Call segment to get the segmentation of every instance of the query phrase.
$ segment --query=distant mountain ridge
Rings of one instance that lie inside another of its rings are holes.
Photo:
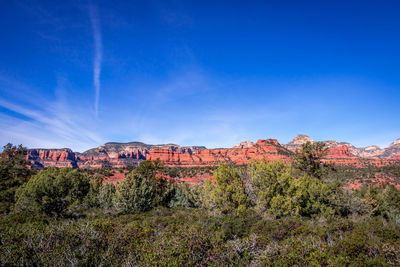
[[[329,148],[334,147],[341,145],[347,145],[352,155],[363,158],[378,158],[382,159],[395,157],[400,154],[400,138],[393,142],[386,148],[381,148],[378,146],[370,146],[358,148],[351,144],[346,142],[328,141],[323,141]],[[301,134],[296,136],[293,140],[284,146],[290,150],[295,151],[302,148],[300,146],[308,141],[312,142],[316,142],[308,136],[303,134]]]
[[[300,149],[302,144],[315,141],[305,134],[297,135],[290,143],[281,145],[276,139],[261,139],[256,142],[246,141],[237,144],[231,148],[209,149],[203,146],[188,146],[184,147],[174,144],[166,144],[152,145],[139,142],[130,142],[126,143],[110,142],[104,144],[98,147],[90,149],[82,153],[74,152],[70,148],[56,149],[29,149],[27,159],[31,161],[33,167],[41,168],[51,166],[62,167],[85,168],[102,168],[135,166],[143,160],[152,160],[159,159],[169,166],[187,166],[185,167],[217,165],[220,161],[238,164],[247,164],[251,159],[260,160],[264,158],[268,160],[277,160],[290,161],[295,152]],[[329,149],[329,153],[326,158],[327,161],[332,161],[338,164],[349,165],[361,165],[366,164],[383,165],[390,164],[394,162],[400,162],[400,139],[396,139],[389,147],[382,149],[376,146],[371,146],[362,148],[358,148],[349,143],[333,141],[323,141]]]

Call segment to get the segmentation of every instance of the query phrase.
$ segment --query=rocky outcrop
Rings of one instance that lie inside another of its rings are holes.
[[[306,142],[310,142],[312,143],[315,141],[308,136],[303,134],[300,134],[296,136],[292,141],[285,145],[283,146],[290,150],[294,152],[301,149],[303,143],[304,145]]]
[[[122,143],[111,142],[89,150],[82,153],[75,153],[69,149],[29,149],[27,159],[31,161],[33,167],[41,168],[50,166],[80,168],[111,168],[135,166],[143,160],[154,160],[159,159],[169,166],[185,166],[185,167],[218,165],[221,161],[240,165],[245,164],[252,160],[276,160],[291,161],[295,151],[301,149],[301,145],[307,142],[315,142],[311,138],[305,135],[298,135],[289,143],[285,145],[281,145],[276,139],[261,139],[254,143],[250,141],[241,142],[230,148],[208,149],[202,146],[197,146],[183,147],[173,144],[151,145],[138,142]],[[357,148],[348,143],[339,143],[336,141],[324,141],[329,149],[328,154],[325,158],[325,161],[343,165],[349,165],[360,166],[373,164],[379,166],[395,163],[400,163],[400,138],[381,152],[379,147],[373,146],[362,148]]]
[[[400,155],[400,139],[398,139],[391,143],[388,148],[384,149],[383,153],[381,154],[381,158],[386,158],[397,157],[395,156]]]
[[[324,157],[324,161],[327,162],[334,163],[340,165],[354,166],[358,166],[360,167],[366,164],[368,164],[372,161],[365,162],[361,160],[361,158],[355,156],[351,153],[349,147],[345,144],[341,145],[337,144],[339,145],[331,145],[329,148],[327,155]]]
[[[395,160],[399,160],[400,162],[400,154],[398,154],[394,156],[390,159]]]
[[[86,151],[82,153],[75,153],[68,149],[29,149],[27,159],[31,161],[33,167],[41,168],[53,166],[62,167],[85,168],[113,168],[135,166],[142,161],[148,159],[155,159],[159,158],[166,162],[172,162],[193,163],[192,156],[195,150],[205,149],[205,147],[197,146],[183,147],[173,144],[150,145],[139,142],[122,143],[110,142],[98,147]]]
[[[330,148],[334,148],[339,146],[346,145],[348,148],[352,156],[363,158],[376,159],[388,159],[392,158],[400,153],[400,139],[396,139],[389,147],[383,149],[378,146],[373,145],[365,147],[358,148],[351,144],[346,142],[340,142],[329,140],[331,141],[320,141],[326,144],[326,147]],[[285,147],[290,150],[295,152],[297,150],[301,149],[302,144],[309,142],[314,143],[315,141],[306,135],[297,135],[292,141],[287,144],[283,145]]]
[[[59,167],[70,167],[75,168],[77,167],[76,162],[75,153],[71,149],[66,148],[62,149],[32,149],[28,150],[26,157],[32,163],[31,167],[35,168],[40,168],[52,166]]]
[[[194,151],[163,149],[154,149],[150,150],[147,159],[154,160],[157,158],[169,165],[173,166],[177,165],[188,166],[201,166],[216,165],[220,162],[225,162],[239,164],[246,164],[252,159],[260,160],[263,158],[270,160],[278,159],[286,161],[290,160],[290,157],[293,153],[281,146],[276,139],[269,139],[265,140],[258,140],[257,144],[251,143],[251,145],[248,143],[242,146],[237,146],[229,149],[225,148],[217,149],[198,149]]]
[[[248,163],[251,160],[260,160],[265,158],[267,160],[277,160],[290,161],[291,157],[293,153],[280,145],[276,139],[268,139],[264,140],[259,140],[251,146],[243,147],[245,148],[234,147],[230,149],[211,149],[199,150],[195,152],[194,156],[197,156],[201,164],[210,165],[215,165],[221,162],[229,162],[234,163],[239,165]]]
[[[242,142],[235,144],[233,148],[241,148],[241,149],[245,148],[249,148],[253,146],[254,144],[253,142],[249,141],[246,141]]]
[[[348,145],[350,150],[353,155],[364,158],[377,158],[381,157],[381,156],[384,151],[384,150],[377,146],[371,146],[360,148],[358,148],[351,144],[346,144]]]

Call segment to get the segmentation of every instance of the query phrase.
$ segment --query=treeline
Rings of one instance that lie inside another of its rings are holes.
[[[90,177],[81,171],[68,168],[49,168],[40,171],[28,169],[24,156],[26,151],[23,147],[5,146],[0,161],[1,178],[0,183],[1,206],[0,233],[0,265],[179,265],[283,265],[396,265],[400,264],[400,190],[391,185],[379,186],[365,186],[356,191],[344,190],[344,180],[337,176],[335,166],[323,163],[321,159],[327,151],[322,143],[306,143],[290,165],[280,162],[254,161],[244,166],[221,164],[214,170],[211,179],[190,187],[172,178],[172,169],[165,168],[160,161],[145,161],[127,173],[124,180],[115,185],[103,181],[103,175],[93,173]]]

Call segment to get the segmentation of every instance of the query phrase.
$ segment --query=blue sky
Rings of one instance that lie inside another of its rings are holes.
[[[110,141],[140,141],[148,143],[176,143],[182,145],[204,145],[208,147],[230,147],[239,141],[276,138],[282,143],[288,143],[296,134],[307,134],[317,140],[335,140],[351,142],[357,146],[378,145],[385,147],[400,136],[400,1],[86,1],[2,1],[0,12],[0,143],[10,142],[27,146],[52,148],[69,147],[77,151],[83,151]]]

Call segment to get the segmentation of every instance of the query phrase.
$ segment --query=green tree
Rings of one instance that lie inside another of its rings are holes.
[[[124,177],[126,178],[116,186],[116,190],[113,202],[114,207],[120,212],[124,213],[133,212],[141,212],[149,210],[153,208],[155,193],[156,176],[162,165],[160,161],[149,161],[144,161],[132,171]]]
[[[364,200],[367,205],[369,208],[369,212],[371,216],[376,216],[381,215],[384,210],[383,208],[383,204],[382,195],[378,187],[374,185],[368,185],[363,193]]]
[[[281,199],[285,197],[290,186],[290,183],[293,179],[290,166],[280,161],[268,162],[264,160],[262,161],[254,161],[249,164],[247,170],[251,178],[249,181],[249,191],[251,192],[252,198],[255,204],[255,207],[258,212],[263,213],[271,210],[271,203],[277,203],[276,199]]]
[[[244,212],[251,206],[251,202],[246,191],[245,184],[237,168],[221,163],[213,174],[213,178],[206,181],[202,198],[203,206],[217,214],[227,214],[232,213],[236,215],[240,215]]]
[[[116,189],[113,183],[105,183],[100,187],[98,199],[100,207],[104,209],[109,209],[113,207],[113,200],[115,196]]]
[[[161,171],[163,167],[163,163],[158,159],[153,161],[149,160],[146,160],[140,163],[133,171],[138,175],[148,180],[152,180],[152,179],[156,178],[157,174]]]
[[[400,189],[397,188],[393,185],[387,185],[384,189],[382,193],[382,204],[384,212],[386,217],[393,220],[397,223],[400,223]]]
[[[292,175],[293,170],[290,165],[287,165],[279,161],[271,162],[263,161],[253,162],[248,165],[248,172],[251,178],[248,185],[257,212],[277,217],[297,215],[295,216],[305,216],[310,217],[316,215],[320,215],[347,214],[342,185],[337,183],[328,183],[321,179],[307,175],[296,177]]]
[[[132,211],[141,212],[149,210],[156,206],[163,206],[168,207],[171,201],[174,197],[175,190],[173,186],[173,181],[168,181],[167,177],[163,176],[164,170],[161,160],[149,161],[147,160],[142,162],[139,166],[129,173],[121,183],[116,186],[116,192],[114,200],[114,206],[121,212],[126,213]]]
[[[147,178],[133,171],[127,175],[123,181],[116,186],[116,190],[115,195],[113,202],[115,207],[118,211],[122,213],[135,212],[142,212],[147,211],[153,208],[153,204],[155,196],[155,188]]]
[[[69,210],[81,204],[89,190],[90,187],[89,178],[85,175],[77,171],[70,168],[61,168],[51,167],[40,172],[36,175],[30,178],[28,182],[19,188],[16,193],[16,203],[15,207],[17,211],[21,211],[25,210],[30,211],[39,211],[51,216],[55,216],[59,217],[66,214],[65,213]]]
[[[168,207],[197,207],[198,203],[198,197],[195,191],[193,191],[191,187],[186,184],[180,184],[172,183],[171,186],[171,197],[169,202]]]
[[[330,165],[322,162],[321,159],[326,156],[329,150],[323,142],[318,142],[312,143],[308,141],[302,145],[302,149],[297,152],[293,160],[293,167],[298,170],[303,174],[320,179],[327,174],[327,171]]]
[[[392,219],[396,221],[400,221],[400,190],[392,185],[378,186],[370,184],[371,185],[361,187],[357,192],[357,194],[364,202],[368,206],[367,210],[370,216],[377,216],[381,215],[387,218]]]
[[[28,168],[29,163],[26,159],[27,150],[21,144],[17,147],[9,143],[3,147],[3,151],[0,158],[0,214],[7,213],[10,211],[15,201],[15,192],[19,186],[25,183],[30,175],[30,171]]]
[[[323,182],[317,178],[306,175],[292,180],[286,196],[282,202],[278,201],[272,204],[272,209],[276,211],[281,211],[283,215],[297,215],[310,217],[314,215],[334,215],[336,210],[335,193],[332,189],[331,185]]]
[[[104,180],[102,176],[98,174],[95,174],[93,178],[91,179],[90,184],[90,188],[88,193],[86,197],[86,202],[89,207],[100,207],[99,194],[102,187],[103,181]]]

